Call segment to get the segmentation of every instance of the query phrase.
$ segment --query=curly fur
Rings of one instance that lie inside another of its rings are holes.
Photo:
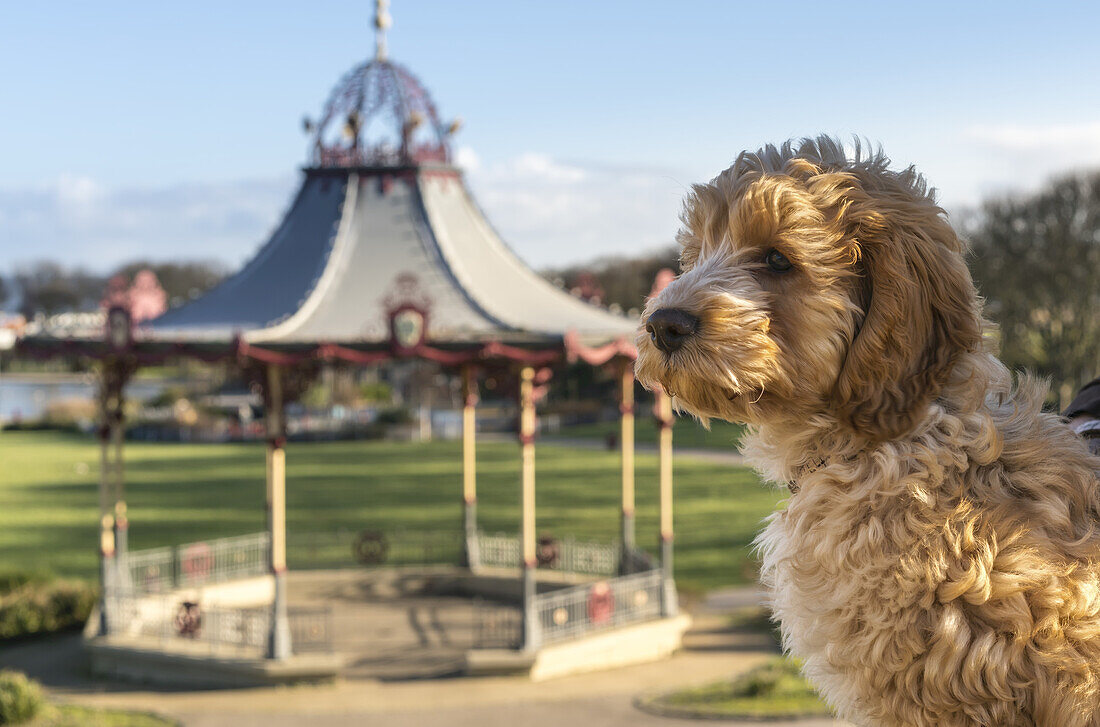
[[[846,154],[841,144],[826,137],[744,153],[710,184],[696,186],[684,204],[681,273],[646,309],[681,308],[700,317],[698,332],[673,354],[662,353],[641,330],[636,374],[645,385],[670,390],[681,411],[749,423],[745,452],[764,475],[776,481],[798,480],[799,489],[758,536],[763,576],[788,649],[805,659],[805,671],[840,715],[863,725],[1100,727],[1100,635],[1100,463],[1062,420],[1041,410],[1046,386],[1025,376],[1017,388],[985,339],[980,300],[964,263],[961,244],[922,179],[912,168],[893,172],[881,152]],[[770,271],[763,258],[776,248],[794,264],[786,273]]]

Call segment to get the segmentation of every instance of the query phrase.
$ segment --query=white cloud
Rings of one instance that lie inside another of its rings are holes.
[[[976,125],[965,128],[962,138],[965,146],[959,158],[943,164],[956,173],[951,181],[956,191],[956,201],[969,205],[977,204],[984,197],[1035,191],[1053,176],[1100,167],[1100,122],[1026,124],[1007,123]]]
[[[86,210],[102,198],[103,194],[103,188],[89,177],[75,175],[64,172],[58,179],[54,186],[57,199],[62,207],[79,212]]]
[[[477,172],[481,167],[481,161],[479,156],[471,147],[461,146],[456,149],[454,156],[454,163],[468,173]]]
[[[673,243],[681,201],[690,183],[704,177],[657,169],[617,167],[583,162],[564,162],[542,153],[530,152],[471,171],[467,176],[473,191],[493,225],[524,260],[536,267],[556,266],[609,254],[633,254]]]
[[[975,125],[968,130],[968,134],[974,139],[982,143],[1009,151],[1050,153],[1060,151],[1100,150],[1100,122],[1093,123],[1034,125],[1009,124],[991,125]]]
[[[75,174],[62,174],[52,183],[35,189],[0,190],[0,270],[38,259],[49,258],[63,263],[103,270],[138,257],[155,259],[212,258],[236,265],[252,253],[277,223],[296,185],[293,177],[214,184],[191,184],[149,189],[108,188],[91,178]]]
[[[179,185],[156,188],[113,188],[80,174],[64,174],[50,184],[34,189],[0,190],[0,273],[26,262],[45,258],[102,271],[139,257],[162,260],[212,258],[237,267],[269,236],[289,203],[298,181],[294,177],[221,183]],[[558,266],[609,254],[632,254],[672,243],[682,198],[689,184],[705,175],[638,167],[618,167],[582,162],[566,162],[543,153],[529,152],[497,162],[485,162],[469,149],[459,148],[455,154],[489,220],[524,260],[536,267]]]
[[[495,170],[496,176],[500,177],[532,181],[536,180],[555,183],[575,183],[583,181],[587,175],[585,170],[576,166],[556,162],[550,156],[539,153],[529,152],[520,155]]]

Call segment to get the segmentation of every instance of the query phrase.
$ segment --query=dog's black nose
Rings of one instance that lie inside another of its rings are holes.
[[[681,348],[685,340],[695,333],[699,322],[697,317],[680,309],[662,309],[651,314],[646,322],[645,328],[656,346],[661,350],[667,353],[672,353]]]

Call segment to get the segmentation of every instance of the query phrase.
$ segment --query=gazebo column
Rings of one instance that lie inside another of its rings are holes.
[[[124,449],[124,435],[123,382],[120,371],[116,389],[113,397],[114,409],[109,418],[111,448],[113,455],[113,462],[111,467],[114,515],[113,520],[115,547],[115,564],[118,579],[117,584],[119,588],[129,587],[130,577],[128,561],[128,522],[125,492]]]
[[[535,607],[537,562],[535,530],[535,443],[536,417],[534,399],[534,367],[526,366],[521,369],[519,400],[520,407],[519,432],[522,459],[521,474],[521,506],[522,512],[521,535],[523,617],[523,650],[537,649],[540,642],[538,615]]]
[[[634,394],[634,374],[629,361],[623,361],[620,371],[620,401],[621,423],[620,441],[621,449],[621,531],[622,553],[619,570],[625,574],[631,571],[632,556],[635,546],[635,467],[634,463],[635,447]]]
[[[286,426],[284,410],[283,372],[278,364],[267,364],[265,414],[267,435],[266,486],[267,522],[269,540],[269,564],[274,583],[274,597],[266,657],[273,659],[285,659],[291,655],[291,639],[287,612],[286,575],[285,476],[285,436]]]
[[[111,499],[111,472],[109,411],[107,391],[106,365],[101,373],[99,411],[101,424],[99,428],[100,458],[99,486],[100,530],[99,546],[100,564],[100,598],[99,609],[100,613],[99,634],[104,635],[109,633],[111,620],[107,614],[114,606],[110,599],[115,595],[114,579],[115,565],[115,545],[114,512]]]
[[[104,357],[100,370],[99,409],[100,471],[99,482],[100,522],[101,614],[100,631],[107,634],[112,627],[112,616],[115,606],[113,600],[129,583],[127,552],[128,530],[123,478],[123,390],[130,371],[129,366],[116,355]]]
[[[674,420],[673,415],[671,397],[659,388],[655,393],[655,416],[658,428],[659,484],[660,559],[662,578],[662,616],[670,617],[678,614],[678,598],[673,573],[673,444],[672,437]]]
[[[472,570],[480,565],[476,512],[477,504],[476,475],[476,406],[478,402],[477,384],[473,367],[469,365],[462,368],[463,385],[463,497],[465,563]]]

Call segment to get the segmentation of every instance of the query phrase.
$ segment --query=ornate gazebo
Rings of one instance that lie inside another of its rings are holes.
[[[532,650],[540,644],[539,624],[533,610],[536,593],[535,464],[536,404],[554,366],[573,361],[614,368],[621,384],[622,542],[624,553],[634,553],[634,420],[633,337],[638,321],[583,302],[538,276],[501,241],[471,196],[460,169],[453,165],[449,140],[460,124],[441,120],[427,91],[409,71],[387,58],[384,32],[389,22],[384,2],[378,2],[376,56],[347,73],[336,86],[316,123],[305,122],[312,142],[302,184],[284,218],[265,245],[240,270],[205,295],[137,326],[123,300],[109,309],[103,338],[27,337],[20,342],[21,350],[33,356],[86,356],[99,361],[102,418],[101,545],[104,605],[124,582],[128,527],[122,472],[124,386],[137,367],[179,357],[234,361],[263,394],[267,441],[268,564],[275,585],[266,656],[283,660],[293,652],[286,614],[285,573],[285,404],[301,392],[321,362],[370,367],[389,360],[416,358],[436,362],[461,378],[464,396],[462,493],[467,564],[477,567],[476,409],[479,377],[488,371],[512,375],[517,384],[522,481],[521,564],[524,621],[522,648]],[[657,414],[660,427],[661,614],[675,615],[676,601],[671,569],[672,518],[671,407],[667,397],[658,392]],[[111,629],[104,606],[102,630]]]

